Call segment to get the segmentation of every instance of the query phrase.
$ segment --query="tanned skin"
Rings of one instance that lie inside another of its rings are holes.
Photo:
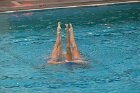
[[[57,58],[62,56],[62,46],[61,33],[61,24],[62,23],[58,22],[57,33],[56,43],[55,44],[52,52],[50,61],[48,61],[48,64],[63,64],[66,62],[56,62],[56,60]]]
[[[72,48],[72,54],[74,58],[72,59],[79,59],[80,57],[80,53],[77,46],[74,36],[72,24],[70,24],[69,32],[70,34],[70,41]]]
[[[57,32],[57,36],[56,43],[55,43],[51,56],[51,60],[47,63],[50,64],[65,64],[67,62],[71,62],[79,64],[84,64],[86,63],[82,61],[84,60],[80,60],[80,53],[77,46],[74,36],[72,24],[70,24],[70,28],[69,29],[68,24],[65,24],[66,28],[65,27],[66,33],[66,58],[65,62],[55,60],[58,58],[63,56],[62,52],[62,48],[61,33],[61,29],[60,22],[58,22]]]
[[[68,61],[72,61],[72,56],[70,44],[70,40],[69,31],[68,24],[65,24],[66,28],[65,31],[66,29],[66,60]]]

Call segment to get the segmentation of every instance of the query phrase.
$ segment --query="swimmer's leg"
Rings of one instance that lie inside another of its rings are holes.
[[[61,35],[61,31],[60,22],[58,22],[57,33],[57,37],[56,42],[53,49],[51,56],[51,58],[48,62],[48,64],[65,64],[65,62],[61,61],[57,61],[56,59],[62,56],[62,46]]]
[[[57,36],[56,43],[55,44],[51,55],[51,59],[55,59],[61,55],[62,53],[62,48],[61,35],[61,29],[60,22],[58,22],[57,32]]]
[[[62,57],[62,43],[61,34],[61,30],[60,21],[58,24],[57,33],[58,41],[59,39],[58,46],[58,51],[57,49],[58,55],[57,53],[58,57]]]
[[[70,34],[70,41],[72,48],[72,52],[74,59],[79,59],[80,57],[80,53],[77,46],[76,42],[74,38],[74,36],[72,24],[70,24],[69,32]]]
[[[72,55],[70,45],[70,40],[69,31],[68,24],[64,24],[66,25],[66,30],[65,28],[66,32],[66,60],[68,61],[72,61]]]

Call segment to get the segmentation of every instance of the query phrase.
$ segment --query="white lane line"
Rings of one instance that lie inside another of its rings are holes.
[[[83,5],[73,6],[59,7],[47,8],[35,9],[36,8],[32,9],[20,10],[14,11],[10,11],[0,12],[1,13],[10,13],[17,12],[21,12],[24,11],[22,12],[26,11],[30,11],[41,10],[54,9],[58,9],[71,8],[81,7],[92,6],[100,6],[107,5],[120,4],[131,3],[135,3],[140,2],[140,1],[129,1],[125,2],[120,2],[110,3],[96,4]],[[44,5],[45,5],[45,4],[44,3]],[[47,5],[46,4],[46,6],[47,6]]]

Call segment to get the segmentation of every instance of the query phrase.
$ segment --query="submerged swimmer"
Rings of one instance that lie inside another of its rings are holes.
[[[69,29],[68,24],[65,24],[66,28],[65,31],[66,29],[66,55],[63,54],[62,52],[62,48],[61,33],[61,28],[60,24],[61,26],[60,22],[58,22],[57,33],[56,43],[55,43],[51,56],[51,58],[48,62],[48,64],[85,64],[85,63],[84,61],[80,59],[80,53],[79,51],[76,43],[74,37],[72,24],[70,24],[70,28]],[[64,59],[64,55],[66,58],[66,60],[62,60]]]

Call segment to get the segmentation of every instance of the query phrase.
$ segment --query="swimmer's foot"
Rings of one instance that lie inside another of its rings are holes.
[[[70,24],[69,32],[72,33],[73,33],[73,27],[71,23]]]
[[[61,33],[61,22],[58,22],[57,33],[57,34]]]

